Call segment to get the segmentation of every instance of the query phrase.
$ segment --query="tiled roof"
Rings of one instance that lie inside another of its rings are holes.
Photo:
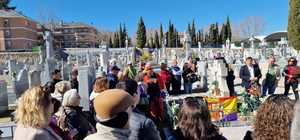
[[[0,10],[0,18],[9,18],[13,17],[26,18],[28,20],[30,20],[36,22],[36,21],[24,15],[20,12],[13,10]]]
[[[27,18],[27,17],[16,11],[12,10],[0,10],[0,17],[20,17]]]

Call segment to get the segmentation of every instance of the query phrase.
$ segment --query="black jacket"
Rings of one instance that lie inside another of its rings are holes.
[[[82,112],[82,107],[74,107],[70,106],[68,107],[64,107],[64,111],[66,114],[66,118],[65,122],[69,130],[71,130],[76,129],[78,132],[73,139],[76,140],[83,140],[88,134],[88,132],[91,132],[96,129],[92,126],[92,125],[88,120],[86,115]]]
[[[247,65],[245,65],[241,67],[239,75],[242,80],[242,87],[245,87],[246,89],[250,88],[251,84],[250,78],[251,76],[248,68]],[[260,79],[262,75],[260,70],[259,67],[254,65],[253,67],[254,71],[254,76],[258,78],[257,83],[258,85],[259,83],[259,79]]]
[[[191,82],[191,75],[195,73],[194,72],[191,68],[185,67],[183,67],[183,71],[182,75],[184,82]]]

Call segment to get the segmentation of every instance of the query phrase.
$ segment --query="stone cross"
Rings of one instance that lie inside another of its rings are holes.
[[[43,38],[44,38],[46,47],[46,58],[52,58],[54,54],[53,45],[53,39],[52,35],[50,31],[45,31]]]

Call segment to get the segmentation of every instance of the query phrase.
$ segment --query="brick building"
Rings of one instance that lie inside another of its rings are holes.
[[[32,47],[36,46],[38,42],[38,35],[37,22],[36,22],[16,11],[12,10],[0,10],[0,51],[11,51],[24,50],[28,50],[32,49]]]

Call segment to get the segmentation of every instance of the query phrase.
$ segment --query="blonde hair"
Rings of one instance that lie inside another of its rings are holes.
[[[57,92],[61,94],[63,94],[67,91],[71,89],[71,83],[68,81],[61,81],[55,84],[55,92]]]
[[[53,112],[50,112],[48,108],[51,103],[51,98],[49,93],[44,92],[42,87],[34,87],[25,91],[25,93],[19,98],[18,105],[16,111],[16,121],[17,123],[28,127],[41,128],[47,125],[48,125],[48,121],[52,113]]]

